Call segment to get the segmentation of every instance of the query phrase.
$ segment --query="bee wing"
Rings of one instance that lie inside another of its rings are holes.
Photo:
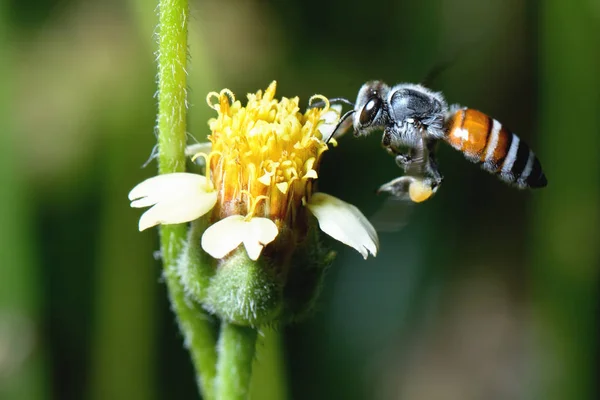
[[[430,198],[437,191],[437,186],[434,187],[430,179],[405,175],[401,177],[396,178],[380,187],[378,193],[389,193],[381,207],[371,218],[371,222],[377,231],[382,232],[393,232],[402,229],[407,223],[415,203],[420,203]]]
[[[408,196],[403,197],[391,196],[387,196],[384,200],[380,208],[371,216],[370,221],[374,228],[380,233],[391,232],[397,232],[404,228],[408,223],[411,214],[414,208],[414,204]]]
[[[415,181],[415,178],[408,176],[402,176],[391,181],[381,186],[378,190],[378,194],[385,193],[389,194],[384,200],[382,205],[371,218],[371,222],[377,231],[382,232],[395,232],[401,230],[407,223],[414,204],[410,196],[410,184]]]

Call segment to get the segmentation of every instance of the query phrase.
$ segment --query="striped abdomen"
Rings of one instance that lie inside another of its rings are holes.
[[[464,154],[466,158],[473,162],[481,164],[483,169],[498,176],[504,181],[520,188],[537,188],[547,186],[547,181],[538,159],[528,146],[515,134],[503,127],[501,123],[481,112],[471,109],[460,109],[447,121],[447,131],[445,139],[450,145]]]

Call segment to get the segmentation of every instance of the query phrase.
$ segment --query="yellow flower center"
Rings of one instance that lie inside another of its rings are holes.
[[[329,102],[324,96],[312,96],[325,104],[324,108],[310,108],[304,113],[300,112],[297,97],[275,100],[276,82],[272,82],[264,93],[249,94],[247,104],[244,108],[231,91],[224,89],[220,93],[212,92],[207,97],[208,104],[218,112],[218,116],[208,122],[212,133],[208,138],[212,143],[212,151],[207,157],[207,176],[218,192],[218,219],[238,214],[250,217],[257,216],[271,218],[280,228],[282,223],[291,226],[302,204],[310,198],[322,154],[328,147],[317,127],[323,122],[322,117],[329,109]]]

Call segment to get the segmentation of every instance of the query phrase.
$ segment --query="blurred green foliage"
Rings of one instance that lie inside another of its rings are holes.
[[[412,209],[402,232],[381,234],[381,253],[365,263],[355,252],[328,241],[339,252],[314,317],[259,340],[253,398],[336,399],[592,399],[598,394],[593,381],[598,372],[598,295],[600,182],[599,133],[600,7],[594,2],[437,0],[411,1],[272,1],[208,0],[191,2],[190,43],[190,134],[202,141],[213,111],[204,104],[207,91],[228,87],[238,94],[255,91],[277,78],[281,95],[307,98],[314,93],[353,99],[364,80],[379,78],[391,83],[422,80],[434,65],[456,59],[431,85],[444,92],[450,103],[458,102],[485,111],[519,133],[537,151],[549,179],[548,189],[521,193],[492,178],[446,146],[439,151],[445,183],[433,199]],[[154,4],[138,0],[123,2],[37,0],[33,2],[3,2],[0,14],[0,190],[0,399],[185,399],[197,396],[192,368],[173,319],[153,251],[157,249],[156,232],[137,233],[138,210],[129,209],[126,193],[139,181],[155,173],[154,163],[142,170],[155,142]],[[342,138],[339,147],[325,156],[319,186],[372,214],[383,202],[373,191],[400,171],[380,147],[378,134],[365,139]]]

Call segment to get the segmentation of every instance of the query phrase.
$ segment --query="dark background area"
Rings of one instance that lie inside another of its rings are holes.
[[[392,1],[272,1],[212,0],[191,2],[189,83],[190,91],[189,132],[201,141],[208,134],[207,119],[214,115],[204,100],[207,92],[228,87],[240,98],[277,80],[279,96],[298,96],[305,101],[314,93],[353,100],[363,81],[381,78],[389,83],[420,82],[435,65],[453,61],[430,85],[448,99],[488,113],[519,134],[538,154],[550,183],[540,191],[517,191],[482,171],[446,145],[438,151],[445,182],[434,198],[411,209],[403,231],[381,234],[380,255],[366,262],[353,250],[328,240],[339,255],[330,271],[315,315],[302,323],[273,332],[266,330],[259,343],[252,399],[558,399],[597,398],[598,352],[598,273],[600,250],[600,4],[585,1],[457,0]],[[156,173],[154,165],[141,169],[155,143],[155,3],[144,1],[39,0],[0,2],[0,399],[188,399],[197,397],[193,371],[168,305],[159,263],[152,256],[158,245],[156,231],[136,232],[140,211],[130,209],[126,194],[137,182]],[[341,138],[339,147],[326,154],[320,174],[319,188],[356,205],[369,216],[383,203],[374,190],[400,172],[379,144],[379,133],[365,139]]]

